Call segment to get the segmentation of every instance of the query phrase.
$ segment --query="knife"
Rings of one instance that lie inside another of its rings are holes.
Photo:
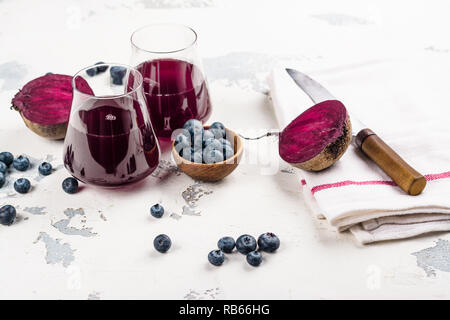
[[[353,144],[358,148],[379,167],[403,190],[410,195],[417,195],[421,193],[426,185],[426,178],[409,165],[390,147],[370,129],[351,114],[347,107],[347,109],[352,125]],[[286,68],[285,70],[294,81],[311,99],[315,104],[328,100],[337,100],[331,93],[320,84],[308,76],[294,69]]]

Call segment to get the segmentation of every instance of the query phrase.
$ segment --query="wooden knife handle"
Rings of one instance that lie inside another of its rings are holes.
[[[410,166],[390,147],[370,129],[363,129],[357,135],[355,141],[357,146],[372,160],[402,189],[410,195],[417,195],[422,192],[426,185],[426,181],[425,177]]]

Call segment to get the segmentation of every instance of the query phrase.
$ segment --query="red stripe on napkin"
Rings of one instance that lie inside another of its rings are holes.
[[[336,183],[323,184],[312,187],[311,190],[312,194],[324,190],[332,188],[342,187],[352,185],[359,185],[357,186],[366,185],[382,185],[397,186],[395,182],[388,180],[377,180],[361,181],[345,180],[347,181],[335,182]],[[424,175],[427,181],[439,180],[440,179],[450,178],[450,171],[436,174],[430,174]],[[301,183],[303,186],[306,185],[306,181],[302,178]]]

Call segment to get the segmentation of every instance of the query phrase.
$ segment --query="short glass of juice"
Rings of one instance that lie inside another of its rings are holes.
[[[154,171],[158,165],[160,156],[160,151],[157,139],[154,133],[147,107],[143,89],[143,78],[139,71],[130,66],[119,64],[98,64],[81,70],[73,78],[73,98],[71,112],[67,131],[64,143],[64,164],[66,168],[74,177],[83,182],[106,187],[120,186],[141,180]]]

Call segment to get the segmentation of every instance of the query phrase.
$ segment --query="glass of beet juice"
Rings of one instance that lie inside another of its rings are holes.
[[[146,104],[143,88],[143,76],[134,68],[126,65],[116,64],[99,64],[81,70],[73,78],[73,98],[71,112],[67,131],[64,143],[64,163],[66,168],[74,177],[83,182],[106,187],[118,186],[138,181],[151,174],[158,165],[160,154],[159,146],[151,123]]]
[[[131,62],[143,76],[143,86],[151,119],[157,136],[161,144],[165,146],[171,141],[172,132],[176,129],[181,128],[188,119],[197,119],[204,122],[209,118],[211,111],[211,105],[208,87],[201,61],[197,49],[197,33],[192,29],[183,25],[169,24],[153,24],[138,29],[131,35],[132,55]]]

